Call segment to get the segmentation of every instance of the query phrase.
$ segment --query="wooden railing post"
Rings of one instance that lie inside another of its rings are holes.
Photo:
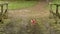
[[[1,16],[3,12],[3,5],[1,5]]]
[[[50,6],[50,15],[52,14],[54,18],[55,22],[56,20],[55,24],[59,23],[58,22],[58,18],[60,18],[60,15],[58,11],[58,6],[59,8],[60,4],[55,4],[51,3]],[[56,7],[56,13],[52,11],[52,5],[55,5]],[[50,16],[50,17],[51,17],[52,16]]]
[[[3,23],[3,19],[2,21],[3,18],[2,15],[3,17],[2,13],[3,15],[3,5],[1,5],[1,11],[0,18],[0,22]]]
[[[0,22],[3,23],[3,19],[8,17],[7,14],[8,7],[8,3],[1,3],[0,5],[1,9],[0,16]],[[7,10],[3,11],[4,9],[3,8],[6,4],[6,9]]]
[[[56,5],[56,16],[60,15],[59,14],[58,9],[58,5]]]

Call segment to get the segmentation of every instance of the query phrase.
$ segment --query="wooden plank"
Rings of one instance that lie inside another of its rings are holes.
[[[56,13],[58,17],[59,12],[58,11],[58,7],[60,6],[56,5]]]
[[[60,4],[56,3],[48,3],[51,5],[56,5],[60,6]]]
[[[7,5],[9,3],[0,3],[0,7],[2,5]]]
[[[1,9],[0,18],[0,22],[3,23],[3,19],[2,21],[3,18],[2,15],[3,17],[2,12],[3,14],[3,5],[1,5]]]
[[[3,12],[3,5],[1,5],[1,16]]]
[[[8,4],[6,4],[6,7],[5,14],[8,10]]]

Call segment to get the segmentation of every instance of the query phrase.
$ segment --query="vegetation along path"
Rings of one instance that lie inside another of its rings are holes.
[[[46,25],[45,22],[47,21],[45,21],[43,17],[44,17],[48,16],[49,12],[46,8],[47,4],[44,2],[39,2],[38,4],[32,7],[23,9],[12,10],[8,10],[10,11],[8,12],[9,16],[10,17],[12,22],[13,22],[14,28],[14,30],[18,32],[21,25],[22,29],[21,33],[22,31],[26,32],[25,29],[26,31],[26,27],[28,24],[29,23],[31,22],[29,21],[31,17],[32,18],[34,19],[35,18],[43,18],[42,20],[44,21],[40,21],[44,24],[45,24],[45,26],[49,27],[48,26],[48,24]],[[15,33],[16,33],[16,32],[15,31]]]

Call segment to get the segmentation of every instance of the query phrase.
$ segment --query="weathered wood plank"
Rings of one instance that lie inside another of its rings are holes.
[[[2,5],[7,5],[9,3],[0,3],[0,7]]]
[[[60,4],[58,3],[49,3],[49,5],[56,5],[60,6]]]

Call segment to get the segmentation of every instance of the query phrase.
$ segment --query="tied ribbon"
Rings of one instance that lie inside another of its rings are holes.
[[[32,25],[34,25],[36,22],[36,20],[34,19],[31,20]]]

